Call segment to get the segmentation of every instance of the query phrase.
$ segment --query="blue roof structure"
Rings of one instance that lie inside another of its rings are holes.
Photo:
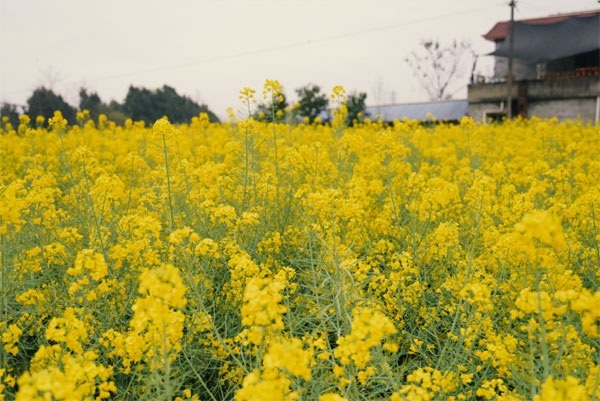
[[[367,111],[373,120],[377,114],[381,115],[382,121],[390,122],[394,120],[402,121],[405,117],[410,120],[425,121],[433,121],[431,115],[437,120],[442,120],[454,121],[459,120],[467,115],[468,104],[467,100],[450,100],[446,101],[442,101],[418,103],[399,104],[380,106],[371,106],[367,107]]]

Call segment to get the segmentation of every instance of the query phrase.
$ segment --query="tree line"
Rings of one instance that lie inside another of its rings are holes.
[[[107,103],[103,101],[97,93],[84,88],[79,89],[79,107],[74,107],[65,101],[62,96],[45,87],[36,88],[27,100],[27,105],[20,110],[16,105],[5,103],[0,107],[0,116],[7,117],[15,129],[19,123],[18,116],[23,113],[34,119],[38,116],[43,116],[46,122],[59,109],[69,122],[74,122],[78,111],[88,110],[92,119],[97,121],[99,115],[104,114],[110,120],[121,126],[128,118],[134,121],[143,121],[148,125],[153,124],[157,119],[167,116],[171,122],[176,124],[189,122],[191,118],[202,113],[207,113],[211,122],[219,122],[218,117],[205,104],[200,105],[185,95],[178,94],[174,88],[166,85],[153,90],[142,87],[130,86],[122,104],[114,100]],[[274,110],[265,104],[256,105],[253,115],[256,120],[271,121],[274,115],[276,121],[312,123],[316,121],[330,122],[329,99],[318,85],[308,84],[295,90],[299,101],[291,108],[286,96],[282,93],[282,100],[274,103]],[[346,123],[351,125],[367,117],[366,108],[366,93],[353,92],[346,99],[347,114]]]
[[[184,95],[178,94],[174,88],[165,85],[161,88],[152,90],[141,87],[130,86],[123,104],[113,100],[108,103],[102,101],[97,92],[91,92],[82,87],[79,92],[79,106],[75,107],[66,102],[62,96],[45,87],[36,88],[28,99],[27,104],[22,111],[34,119],[38,116],[43,116],[46,122],[59,109],[68,122],[74,122],[78,111],[88,110],[92,119],[97,120],[100,114],[106,115],[109,120],[121,125],[128,119],[135,121],[144,121],[148,124],[153,124],[157,119],[167,116],[172,123],[180,123],[189,122],[192,117],[197,116],[201,113],[207,113],[211,122],[219,122],[218,116],[205,105],[201,105]],[[19,109],[16,105],[5,103],[0,109],[0,115],[8,117],[14,127],[18,126]]]

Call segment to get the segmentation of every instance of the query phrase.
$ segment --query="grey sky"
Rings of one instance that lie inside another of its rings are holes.
[[[53,88],[75,106],[78,101],[78,88],[82,85],[97,92],[104,101],[115,100],[122,101],[130,84],[152,88],[165,84],[175,87],[177,91],[205,103],[221,117],[228,106],[239,108],[238,91],[247,86],[260,92],[265,78],[279,79],[291,101],[295,98],[294,89],[310,82],[318,84],[329,93],[334,85],[342,84],[348,91],[356,90],[368,92],[368,104],[390,101],[394,92],[396,102],[424,101],[428,97],[414,79],[411,70],[403,60],[417,46],[421,38],[438,38],[443,41],[466,39],[471,41],[477,53],[484,54],[492,50],[493,45],[481,37],[498,21],[507,19],[509,11],[506,0],[336,0],[322,1],[264,0],[260,1],[210,0],[115,0],[92,1],[71,0],[0,0],[0,100],[23,105],[34,87],[53,82]],[[600,8],[597,0],[520,0],[516,14],[517,19]],[[491,72],[491,59],[484,57],[477,70],[487,73]],[[456,98],[466,97],[465,88],[454,93]],[[376,96],[376,87],[383,88],[383,95]]]

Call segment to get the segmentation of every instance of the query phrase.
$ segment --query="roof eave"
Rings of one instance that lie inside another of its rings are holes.
[[[534,24],[552,24],[571,17],[585,17],[592,16],[600,12],[600,8],[596,10],[592,10],[568,13],[564,13],[546,16],[547,17],[541,17],[516,20],[516,22],[520,22]],[[492,29],[482,36],[487,40],[494,41],[504,39],[508,36],[508,25],[509,21],[502,21],[496,23]]]

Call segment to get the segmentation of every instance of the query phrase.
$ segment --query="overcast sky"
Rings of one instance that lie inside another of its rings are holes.
[[[74,106],[78,103],[78,88],[84,86],[98,93],[104,101],[123,101],[129,85],[155,88],[166,84],[208,106],[222,118],[228,106],[239,108],[238,92],[244,87],[255,88],[259,94],[266,78],[279,79],[291,101],[295,99],[294,89],[311,82],[319,85],[329,93],[334,85],[343,85],[346,89],[367,92],[367,104],[427,101],[427,94],[417,83],[404,59],[426,37],[448,42],[453,39],[470,40],[477,54],[492,52],[493,44],[481,38],[496,22],[509,19],[508,0],[155,0],[0,0],[0,100],[23,105],[34,88],[41,85],[51,86]],[[522,0],[517,2],[516,19],[600,8],[596,0]],[[482,57],[478,65],[479,72],[491,74],[491,57]],[[455,93],[454,98],[466,98],[466,86]],[[468,70],[462,83],[466,85]]]

